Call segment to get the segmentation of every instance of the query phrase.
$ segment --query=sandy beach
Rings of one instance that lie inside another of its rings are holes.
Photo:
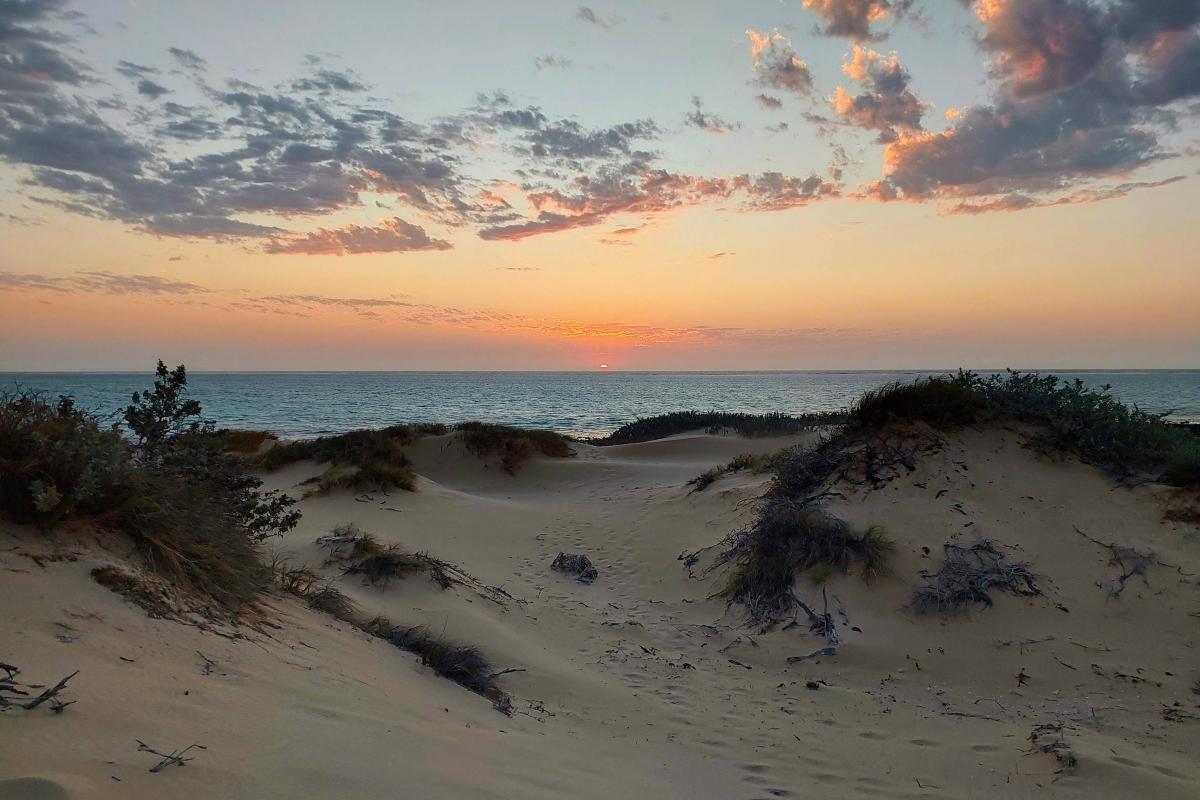
[[[504,674],[496,680],[511,697],[511,713],[435,674],[417,658],[278,591],[264,598],[236,626],[176,607],[161,619],[88,577],[97,566],[135,569],[118,539],[74,532],[49,537],[6,522],[0,530],[0,642],[25,681],[49,684],[76,670],[64,712],[0,715],[0,798],[94,798],[493,797],[497,798],[1034,797],[1195,797],[1197,782],[1195,727],[1200,721],[1195,652],[1199,546],[1194,525],[1162,520],[1173,494],[1162,485],[1119,487],[1107,475],[1070,457],[1046,457],[1031,451],[1021,428],[994,426],[956,431],[879,487],[834,485],[828,509],[855,525],[883,525],[896,545],[888,575],[868,583],[855,574],[797,578],[796,596],[836,620],[837,654],[788,663],[826,644],[804,624],[762,629],[714,594],[722,568],[703,574],[722,537],[748,524],[771,476],[747,471],[720,477],[700,493],[686,482],[735,456],[814,444],[819,434],[755,439],[695,432],[620,447],[573,444],[573,458],[534,458],[514,476],[467,452],[455,434],[423,437],[406,450],[418,474],[416,492],[336,493],[304,500],[300,525],[268,546],[277,558],[315,568],[353,601],[357,620],[380,616],[478,646]],[[910,602],[923,570],[934,570],[947,541],[969,545],[984,536],[1031,566],[1043,594],[1029,598],[997,592],[993,602],[950,615],[916,613]],[[375,585],[338,567],[316,540],[348,522],[390,544],[445,560],[478,580],[444,588],[420,574]],[[1153,563],[1125,581],[1105,542],[1153,551]],[[591,585],[550,569],[558,552],[587,554],[599,574]],[[322,468],[306,461],[267,475],[268,486],[292,491]],[[140,742],[165,755],[195,744],[186,763],[151,772],[160,757],[138,749]]]

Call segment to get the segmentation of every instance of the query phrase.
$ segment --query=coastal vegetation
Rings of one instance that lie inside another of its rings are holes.
[[[711,434],[727,432],[746,437],[760,437],[792,435],[846,422],[846,415],[840,412],[793,415],[779,413],[757,414],[720,412],[682,411],[638,419],[622,426],[607,436],[591,440],[592,444],[604,446],[644,442],[692,431],[703,430]]]
[[[187,375],[182,365],[170,371],[159,361],[152,389],[134,393],[118,423],[106,423],[98,416],[77,407],[69,396],[52,401],[36,393],[20,391],[0,397],[0,511],[10,517],[48,530],[77,523],[128,536],[148,566],[170,578],[204,592],[233,608],[250,600],[270,582],[269,570],[259,555],[260,543],[295,526],[300,516],[291,497],[276,491],[261,492],[261,481],[246,471],[244,460],[230,453],[212,423],[203,419],[199,403],[186,397]]]
[[[765,622],[783,617],[795,605],[794,582],[796,574],[819,565],[843,573],[856,562],[867,579],[883,573],[890,548],[884,535],[876,528],[857,534],[821,509],[831,484],[839,480],[867,487],[880,487],[904,469],[912,469],[919,451],[937,446],[937,434],[970,425],[1017,424],[1028,427],[1030,443],[1043,453],[1072,455],[1122,481],[1152,480],[1187,489],[1200,485],[1200,438],[1189,429],[1115,400],[1106,389],[1091,390],[1081,382],[1015,372],[983,376],[961,370],[956,374],[887,385],[865,393],[849,410],[844,422],[830,427],[817,447],[789,449],[771,458],[773,481],[751,525],[728,536],[716,565],[732,564],[731,574],[718,595],[745,606],[752,617]],[[1018,566],[1001,563],[966,575],[964,569],[942,569],[926,593],[917,597],[920,608],[958,608],[972,598],[985,602],[987,584],[1016,591],[1027,577]],[[697,479],[699,487],[716,479],[707,474]],[[961,581],[947,589],[951,576]]]

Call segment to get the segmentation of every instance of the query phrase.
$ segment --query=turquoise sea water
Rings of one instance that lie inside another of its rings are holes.
[[[943,373],[870,371],[862,372],[550,372],[191,373],[190,393],[203,404],[205,415],[222,426],[267,429],[289,438],[324,434],[404,422],[450,422],[477,420],[551,429],[580,436],[602,435],[640,416],[690,409],[753,412],[800,412],[840,410],[866,390],[891,381]],[[1200,370],[1127,371],[1063,371],[1056,374],[1097,387],[1110,385],[1116,397],[1155,413],[1171,411],[1174,418],[1200,422]],[[128,403],[131,392],[151,385],[152,375],[129,373],[0,373],[0,388],[30,387],[50,395],[71,394],[84,407],[108,415]]]

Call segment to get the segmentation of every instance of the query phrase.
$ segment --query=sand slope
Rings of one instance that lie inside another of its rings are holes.
[[[319,566],[326,555],[313,541],[339,523],[354,522],[382,539],[450,561],[516,599],[498,602],[464,585],[443,591],[421,576],[374,588],[329,566],[325,571],[362,609],[481,646],[499,667],[525,669],[499,679],[516,701],[512,718],[420,665],[416,658],[281,596],[266,601],[265,625],[209,629],[155,618],[87,578],[89,569],[122,556],[77,535],[53,542],[7,524],[0,530],[0,660],[20,666],[25,680],[51,683],[78,668],[64,714],[12,712],[0,715],[0,798],[245,798],[348,797],[483,798],[1036,797],[1196,797],[1200,778],[1200,698],[1190,690],[1199,677],[1200,604],[1198,531],[1160,520],[1165,499],[1160,487],[1119,488],[1091,467],[1032,454],[1017,431],[966,431],[880,490],[844,487],[829,509],[858,525],[883,524],[897,543],[893,575],[868,586],[854,576],[835,576],[824,585],[843,637],[839,654],[789,666],[785,660],[823,645],[803,627],[761,633],[709,595],[720,575],[692,579],[678,556],[710,546],[749,520],[767,476],[737,473],[694,495],[683,485],[696,474],[741,452],[765,453],[802,441],[692,435],[605,449],[581,445],[572,460],[536,459],[513,478],[467,454],[448,436],[421,440],[410,453],[421,475],[418,492],[355,498],[344,494],[305,501],[302,525],[273,546],[293,562]],[[1034,566],[1046,595],[1032,599],[997,595],[995,607],[949,618],[916,615],[905,606],[922,569],[935,569],[944,541],[987,536]],[[1097,539],[1153,549],[1159,561],[1114,599],[1109,552],[1084,538],[1076,528]],[[1030,753],[1029,731],[1041,723],[1060,723],[1078,765],[1068,772],[1051,754]],[[548,569],[559,550],[587,552],[601,572],[595,584],[585,586]],[[204,744],[188,765],[148,773],[156,758],[136,750],[135,738],[161,750]],[[317,469],[303,464],[269,477],[273,486],[290,487]],[[799,595],[819,604],[822,590],[801,579]],[[68,556],[38,565],[29,554]]]

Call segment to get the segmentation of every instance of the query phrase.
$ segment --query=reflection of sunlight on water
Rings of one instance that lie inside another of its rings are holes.
[[[205,415],[220,426],[269,429],[285,437],[309,436],[405,422],[450,422],[477,420],[551,429],[580,436],[599,436],[639,417],[680,410],[799,413],[842,409],[864,391],[894,380],[908,381],[924,373],[913,371],[867,372],[824,372],[662,373],[614,371],[603,366],[583,372],[487,373],[190,373],[192,395],[202,403]],[[1173,410],[1173,418],[1200,421],[1200,370],[1059,373],[1097,388],[1111,383],[1114,396],[1154,414]],[[49,395],[74,394],[81,407],[108,414],[126,405],[132,392],[150,386],[152,376],[131,374],[0,374],[0,391],[21,384]]]

